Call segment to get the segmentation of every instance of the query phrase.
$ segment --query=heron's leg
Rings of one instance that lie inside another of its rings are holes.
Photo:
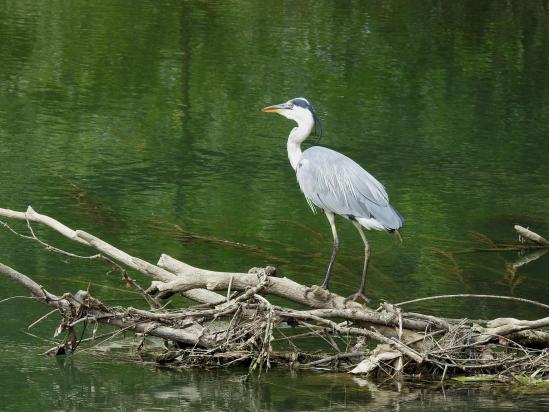
[[[333,266],[339,247],[339,242],[336,228],[335,223],[335,216],[333,212],[325,211],[326,216],[330,224],[333,236],[333,248],[332,253],[322,286],[323,290],[328,288],[328,283],[329,279]]]
[[[369,301],[364,294],[365,283],[368,266],[370,255],[370,248],[362,227],[356,220],[352,220],[352,222],[357,229],[364,243],[365,249],[365,254],[363,270],[359,289],[357,293],[350,296],[355,300],[361,298],[367,302]]]

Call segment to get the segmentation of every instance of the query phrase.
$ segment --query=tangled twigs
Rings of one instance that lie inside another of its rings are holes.
[[[259,364],[260,372],[264,363],[269,369],[270,365],[269,357],[272,350],[271,343],[273,339],[273,327],[275,322],[275,318],[273,306],[266,299],[257,294],[253,297],[260,302],[260,307],[265,313],[260,329],[261,333],[257,337],[257,343],[259,346],[259,351],[257,355],[250,366],[251,373]]]
[[[349,309],[325,309],[297,310],[273,305],[261,294],[268,290],[271,278],[263,274],[256,277],[256,285],[227,301],[213,307],[189,308],[175,311],[126,308],[110,308],[84,291],[59,297],[48,292],[29,278],[4,265],[0,265],[0,273],[13,279],[30,290],[35,299],[57,308],[62,318],[58,333],[67,332],[67,338],[53,353],[71,352],[84,340],[83,332],[78,340],[75,328],[80,324],[91,321],[144,335],[155,336],[175,344],[179,349],[161,354],[156,359],[159,363],[183,366],[229,366],[248,363],[251,371],[273,363],[309,367],[320,366],[348,370],[355,366],[352,373],[371,373],[375,371],[415,373],[419,370],[435,373],[444,371],[448,374],[454,371],[475,373],[479,371],[513,374],[537,370],[540,377],[549,374],[549,340],[534,348],[519,344],[512,336],[535,328],[546,327],[549,323],[547,318],[531,321],[511,319],[498,319],[487,323],[485,328],[465,320],[458,322],[448,320],[426,323],[423,331],[406,330],[406,314],[402,314],[393,322],[394,315],[381,308],[379,312]],[[333,342],[332,335],[343,340],[347,349],[341,351],[338,345],[332,345],[332,352],[310,353],[299,351],[296,344],[300,339],[321,339]],[[294,344],[291,352],[282,352],[272,345],[274,330],[287,331],[283,334]],[[379,343],[375,351],[361,350],[364,344],[360,339]],[[312,334],[298,333],[304,329],[316,332]],[[436,329],[440,324],[448,324],[449,328]],[[348,319],[342,324],[330,319]],[[398,332],[401,327],[410,334]],[[388,310],[393,305],[384,305]]]
[[[75,258],[106,262],[148,301],[149,309],[106,305],[88,291],[56,295],[48,291],[29,277],[0,263],[0,274],[18,283],[29,291],[32,298],[55,309],[31,323],[31,327],[57,312],[61,319],[56,331],[57,344],[49,353],[68,353],[96,342],[96,335],[113,339],[123,332],[132,332],[139,337],[138,351],[145,358],[154,360],[158,365],[178,367],[205,366],[230,367],[236,365],[248,365],[250,372],[277,365],[350,371],[354,373],[373,373],[442,376],[443,380],[455,373],[468,374],[484,373],[513,376],[527,373],[541,379],[549,375],[549,317],[527,320],[500,318],[489,321],[458,320],[404,311],[401,307],[421,300],[465,297],[471,299],[510,299],[548,309],[549,305],[521,298],[483,295],[457,295],[433,296],[395,304],[385,302],[375,311],[315,286],[306,286],[284,277],[278,277],[273,267],[255,268],[247,273],[217,272],[194,267],[163,254],[155,266],[123,251],[86,232],[70,229],[54,219],[37,213],[31,207],[24,213],[0,208],[0,216],[24,221],[30,234],[21,234],[2,221],[2,226],[21,237],[33,240],[49,251]],[[39,239],[30,222],[45,224],[78,243],[95,249],[96,255],[84,256],[62,250]],[[159,298],[182,295],[201,305],[174,309],[160,306]],[[127,270],[132,270],[152,279],[151,286],[145,291]],[[166,348],[159,353],[147,346],[146,336],[162,339]],[[97,334],[99,325],[107,330]],[[0,304],[9,304],[5,298]]]

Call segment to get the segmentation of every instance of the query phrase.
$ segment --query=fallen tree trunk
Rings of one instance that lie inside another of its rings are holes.
[[[34,299],[57,309],[62,319],[55,336],[64,333],[65,338],[49,353],[69,353],[77,349],[82,342],[93,342],[96,328],[91,336],[77,338],[76,328],[89,323],[105,325],[120,331],[130,331],[142,336],[152,336],[168,342],[168,348],[153,357],[158,364],[176,366],[228,366],[247,364],[252,370],[273,364],[281,364],[299,367],[344,370],[354,373],[423,374],[448,376],[453,373],[493,373],[512,375],[528,373],[540,377],[549,376],[549,334],[543,329],[549,326],[549,317],[531,321],[503,318],[477,323],[403,311],[400,306],[413,302],[404,302],[399,305],[384,304],[374,310],[315,286],[306,286],[284,277],[277,277],[274,268],[254,268],[247,273],[217,272],[194,267],[163,254],[155,266],[123,251],[86,232],[69,228],[51,217],[39,214],[30,207],[25,213],[0,208],[0,216],[26,221],[29,234],[18,233],[4,221],[0,223],[15,234],[38,242],[48,250],[72,257],[106,261],[121,274],[125,282],[136,288],[150,308],[110,307],[84,291],[57,295],[46,290],[29,277],[1,263],[0,273],[24,286]],[[81,256],[59,249],[40,240],[32,231],[31,221],[48,226],[78,243],[95,249],[100,254]],[[175,310],[162,309],[160,300],[180,294],[202,305]],[[152,279],[150,287],[146,291],[131,278],[124,266]],[[273,304],[268,300],[268,296],[277,296],[303,308],[295,309]],[[298,347],[304,339],[310,348],[313,341],[322,352],[302,350]],[[518,298],[486,296],[492,298],[512,299],[548,308],[545,304]]]

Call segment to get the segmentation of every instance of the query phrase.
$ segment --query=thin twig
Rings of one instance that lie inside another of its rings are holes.
[[[40,322],[45,319],[52,314],[57,312],[60,311],[56,308],[57,309],[54,309],[42,316],[32,323],[27,327],[27,330],[29,330],[34,326]]]
[[[303,365],[303,367],[310,367],[321,364],[331,362],[337,360],[358,357],[365,357],[371,354],[368,352],[361,351],[359,352],[352,352],[340,353],[317,360],[308,363]]]
[[[530,304],[539,306],[549,310],[549,305],[543,303],[528,299],[508,296],[490,295],[478,294],[452,294],[450,295],[441,295],[419,298],[394,304],[396,306],[401,306],[413,303],[424,301],[437,299],[458,298],[488,298],[508,300],[516,301]]]
[[[0,300],[0,304],[14,299],[20,299],[18,298],[25,299],[33,299],[33,297],[27,296],[21,296],[17,295],[19,296],[13,296]]]

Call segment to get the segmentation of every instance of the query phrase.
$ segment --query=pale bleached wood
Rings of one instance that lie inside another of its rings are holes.
[[[109,308],[82,291],[72,295],[68,293],[58,296],[51,294],[31,279],[5,265],[0,264],[0,274],[11,278],[29,290],[35,300],[57,308],[64,319],[58,331],[68,330],[67,340],[60,346],[72,350],[78,346],[73,326],[91,319],[114,327],[206,349],[206,353],[228,350],[248,348],[243,355],[257,363],[268,358],[273,328],[303,326],[329,341],[333,334],[343,337],[355,336],[384,343],[387,349],[376,358],[372,357],[362,365],[362,373],[378,368],[381,362],[396,362],[393,366],[398,373],[410,361],[417,366],[427,363],[429,367],[450,368],[474,369],[503,366],[509,361],[515,368],[518,361],[533,362],[528,347],[520,347],[527,355],[510,361],[507,356],[490,363],[462,364],[464,353],[499,338],[501,342],[533,342],[544,348],[546,344],[546,333],[537,329],[549,327],[549,317],[532,321],[507,318],[495,319],[483,327],[468,322],[444,319],[426,315],[402,312],[397,306],[385,303],[376,312],[316,286],[308,287],[288,279],[269,276],[269,270],[260,269],[253,273],[219,272],[197,268],[165,255],[155,265],[133,256],[86,232],[69,228],[56,220],[36,212],[30,206],[25,213],[0,208],[0,217],[44,224],[75,241],[98,250],[100,254],[86,257],[74,255],[51,246],[37,238],[29,223],[28,228],[31,236],[19,235],[37,241],[48,250],[52,250],[75,257],[106,260],[114,266],[119,262],[154,279],[150,290],[154,292],[177,292],[200,302],[217,305],[201,306],[178,312],[162,310],[156,311],[115,307]],[[275,295],[309,307],[305,310],[296,310],[274,305],[265,298],[266,294]],[[451,338],[442,348],[433,338],[436,333]],[[511,299],[535,304],[545,308],[549,306],[520,298],[496,296],[500,299]],[[524,371],[531,373],[538,364],[524,365]],[[212,290],[227,290],[226,298]],[[403,304],[440,297],[420,298]],[[346,356],[339,354],[325,359],[335,359]],[[235,297],[232,291],[244,292]],[[13,231],[4,221],[0,221],[4,226]],[[481,295],[458,295],[472,297]]]
[[[549,316],[532,321],[528,320],[521,320],[513,318],[499,318],[489,321],[486,328],[481,329],[480,335],[476,337],[475,341],[488,339],[494,336],[506,336],[518,332],[535,329],[541,329],[549,326]]]
[[[317,286],[307,287],[287,278],[280,278],[271,276],[265,289],[265,293],[281,297],[314,309],[300,312],[326,318],[336,318],[378,325],[390,329],[382,329],[385,334],[392,335],[390,328],[398,326],[399,318],[393,313],[386,311],[376,312],[360,304],[325,290]],[[254,273],[222,272],[207,270],[194,267],[163,253],[158,262],[157,265],[178,275],[178,279],[166,282],[153,282],[150,291],[165,293],[173,293],[180,292],[195,288],[205,288],[209,290],[226,290],[230,284],[232,290],[244,291],[259,284],[258,276]],[[412,317],[402,317],[402,326],[411,331],[422,331],[434,329],[448,329],[448,323],[434,317],[425,320]],[[407,332],[407,338],[416,336]]]
[[[0,208],[0,216],[19,220],[37,222],[46,225],[72,240],[88,245],[88,243],[82,239],[78,239],[75,231],[53,218],[36,212],[31,206],[28,206],[27,211],[23,212],[14,211],[9,209]]]
[[[50,217],[36,212],[30,205],[25,212],[19,212],[8,209],[0,208],[0,216],[12,219],[35,222],[43,224],[49,227],[70,239],[79,243],[92,247],[105,255],[138,271],[157,280],[163,281],[167,281],[175,279],[176,275],[168,271],[136,257],[132,256],[110,244],[82,230],[74,230],[54,219]],[[181,293],[186,297],[201,303],[216,304],[220,303],[224,301],[224,297],[217,293],[206,290],[188,290]]]
[[[53,300],[57,298],[56,296],[47,293],[40,285],[27,276],[19,272],[4,264],[0,263],[0,273],[10,278],[15,281],[29,290],[34,297],[42,299],[51,299]]]
[[[385,344],[379,344],[374,350],[369,357],[363,360],[348,373],[355,374],[368,374],[375,370],[379,367],[381,363],[388,363],[402,357],[403,355],[400,351],[394,350],[391,345]]]
[[[549,241],[538,234],[530,230],[519,225],[515,225],[514,228],[517,233],[524,238],[528,239],[540,245],[549,247]]]
[[[202,347],[211,347],[214,345],[212,340],[205,336],[203,327],[197,324],[192,324],[182,329],[171,328],[154,321],[139,322],[123,319],[123,314],[114,317],[112,313],[103,311],[96,308],[89,308],[86,313],[88,318],[92,318],[101,323],[110,325],[119,328],[158,337],[167,340],[173,340],[193,345],[198,345]],[[31,292],[32,296],[36,299],[51,306],[61,309],[68,308],[71,304],[65,294],[61,297],[55,295],[47,291],[29,277],[4,264],[0,263],[0,274],[9,277]],[[99,301],[99,307],[103,305]]]
[[[371,311],[367,311],[362,308],[358,309],[352,308],[338,309],[317,309],[301,312],[325,318],[336,318],[379,325],[395,327],[399,326],[399,319],[384,311],[379,312]],[[401,320],[403,329],[422,331],[434,329],[444,330],[448,330],[448,323],[442,324],[439,319],[431,322],[417,319],[412,319],[406,318],[404,313]]]
[[[152,264],[141,259],[130,255],[123,251],[94,236],[81,230],[76,230],[76,236],[85,241],[92,247],[110,257],[138,271],[163,282],[168,282],[177,280],[177,276],[173,273],[167,270]],[[226,299],[220,294],[202,289],[190,288],[180,292],[187,298],[203,303],[219,304]]]
[[[169,271],[177,274],[178,278],[164,283],[155,282],[153,286],[160,292],[178,292],[196,288],[205,288],[209,290],[226,290],[231,283],[231,290],[243,291],[258,284],[258,276],[252,273],[220,272],[197,268],[163,254],[158,261],[157,265]],[[352,308],[363,309],[362,305],[318,287],[308,287],[300,284],[288,278],[269,277],[269,283],[266,289],[267,293],[277,296],[314,308]]]

